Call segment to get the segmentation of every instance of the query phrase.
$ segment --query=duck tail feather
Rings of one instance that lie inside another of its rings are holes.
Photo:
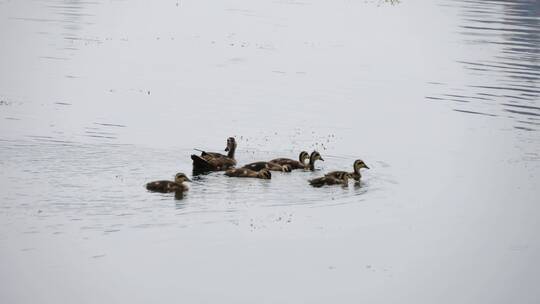
[[[196,169],[204,170],[205,169],[211,169],[211,167],[209,163],[204,159],[197,155],[193,155],[195,154],[191,155],[191,159],[193,160],[193,168]]]

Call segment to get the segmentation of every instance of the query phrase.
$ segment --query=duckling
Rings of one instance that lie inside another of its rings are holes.
[[[299,161],[287,158],[279,158],[269,161],[269,163],[274,163],[280,165],[290,165],[292,170],[297,169],[305,169],[306,167],[306,160],[309,159],[309,153],[305,151],[301,151],[299,155]]]
[[[188,187],[182,182],[192,182],[184,173],[176,173],[174,181],[169,181],[165,180],[150,182],[146,184],[146,189],[150,191],[157,192],[165,193],[172,192],[180,192],[187,191]]]
[[[235,152],[237,145],[234,137],[227,138],[227,147],[224,149],[229,153],[226,155],[214,152],[208,152],[202,151],[200,156],[195,155],[191,155],[193,162],[193,167],[194,171],[219,171],[226,170],[236,165],[236,161],[234,157]]]
[[[291,172],[292,168],[291,165],[287,164],[281,165],[276,163],[260,161],[244,165],[242,168],[245,168],[250,169],[255,171],[259,171],[263,169],[267,169],[271,171],[290,172]]]
[[[326,177],[333,177],[341,179],[343,179],[343,176],[347,175],[351,178],[352,178],[358,182],[358,180],[359,182],[361,177],[360,170],[362,168],[370,169],[362,160],[358,159],[354,161],[353,166],[353,170],[355,170],[351,173],[350,173],[343,171],[335,171],[325,174]]]
[[[342,177],[344,178],[339,178],[332,176],[325,176],[309,180],[310,185],[314,187],[321,187],[325,185],[339,185],[348,186],[348,184],[349,174],[347,173]]]
[[[319,153],[320,152],[314,151],[313,151],[310,156],[309,159],[309,163],[305,168],[310,170],[313,171],[315,170],[315,166],[314,165],[316,160],[319,160],[324,161],[324,160]]]
[[[269,170],[265,168],[260,170],[261,171],[255,171],[250,169],[244,168],[235,168],[231,169],[228,169],[224,174],[230,177],[247,177],[256,178],[267,179],[271,179],[271,174]]]

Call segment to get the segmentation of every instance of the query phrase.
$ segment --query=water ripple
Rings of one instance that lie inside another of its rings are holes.
[[[180,201],[174,194],[150,193],[143,187],[146,182],[158,179],[172,179],[176,172],[191,172],[191,150],[163,150],[137,147],[132,145],[87,144],[62,141],[46,136],[29,136],[28,140],[2,141],[0,152],[4,171],[1,177],[7,191],[0,205],[7,214],[35,213],[52,221],[57,217],[78,219],[81,228],[106,232],[112,229],[102,226],[103,220],[115,225],[129,225],[134,217],[150,220],[157,215],[156,223],[163,222],[171,226],[175,221],[173,217],[182,216],[182,223],[206,223],[237,220],[239,215],[260,208],[309,208],[362,203],[368,195],[390,186],[392,178],[381,174],[390,167],[386,163],[375,160],[369,162],[373,169],[365,172],[361,184],[350,183],[348,187],[334,187],[312,188],[307,181],[312,178],[323,175],[325,163],[319,163],[316,172],[297,170],[291,173],[273,172],[271,180],[248,179],[227,177],[221,172],[194,176],[189,190]],[[331,169],[352,170],[352,162],[359,156],[345,155],[324,155],[326,162],[333,164]],[[270,157],[290,154],[284,151],[246,153],[239,150],[239,164]],[[139,228],[154,227],[155,223],[144,223]]]
[[[470,103],[469,109],[453,109],[458,112],[495,117],[504,117],[513,119],[518,130],[535,131],[534,125],[523,126],[524,120],[519,118],[525,116],[540,116],[538,112],[540,96],[540,33],[540,1],[492,1],[462,0],[443,5],[455,8],[460,12],[462,23],[459,27],[458,33],[466,43],[480,46],[493,45],[485,50],[492,50],[495,46],[495,51],[482,54],[476,61],[471,58],[456,60],[469,74],[474,84],[470,84],[465,87],[451,84],[440,88],[439,82],[433,81],[429,83],[438,83],[437,87],[438,93],[429,95],[424,98],[434,101],[465,102]],[[448,90],[458,90],[467,93],[457,94],[448,93]],[[517,114],[508,116],[503,113]]]

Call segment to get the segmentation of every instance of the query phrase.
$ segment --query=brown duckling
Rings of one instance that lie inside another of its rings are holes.
[[[219,171],[226,170],[236,165],[236,161],[234,157],[235,152],[237,145],[234,137],[227,138],[227,147],[224,149],[229,153],[226,155],[214,152],[208,152],[202,151],[200,156],[195,155],[191,155],[193,162],[193,167],[194,171]]]
[[[192,182],[184,173],[176,173],[174,181],[169,181],[165,180],[157,181],[150,182],[146,184],[146,189],[150,191],[157,192],[165,193],[174,192],[180,192],[187,191],[188,187],[182,183],[187,182]]]
[[[344,171],[335,171],[325,174],[326,177],[333,177],[341,179],[346,175],[347,175],[357,181],[360,181],[361,176],[360,171],[361,167],[362,168],[370,169],[362,160],[358,159],[354,161],[353,166],[353,170],[355,170],[351,173]]]
[[[311,171],[315,170],[315,165],[314,167],[315,161],[319,160],[324,161],[324,160],[321,156],[319,152],[315,151],[313,151],[310,156],[309,159],[309,164],[304,168],[311,170]]]
[[[271,179],[271,174],[269,170],[265,168],[260,170],[261,171],[255,171],[250,169],[244,168],[235,168],[231,169],[228,169],[224,174],[230,177],[245,177],[256,178],[267,179]]]
[[[287,164],[281,165],[276,163],[260,161],[244,165],[242,168],[245,168],[250,169],[255,171],[259,171],[263,169],[267,169],[271,171],[290,172],[291,172],[292,168],[291,165]]]
[[[340,185],[347,186],[348,184],[349,175],[348,173],[344,175],[343,174],[343,178],[339,178],[332,176],[325,176],[309,180],[310,185],[314,187],[321,187],[325,185]]]
[[[299,161],[287,158],[279,158],[269,161],[269,163],[274,163],[282,166],[285,165],[290,165],[292,170],[297,169],[305,169],[306,167],[306,160],[309,159],[309,155],[306,151],[302,151],[299,155]]]

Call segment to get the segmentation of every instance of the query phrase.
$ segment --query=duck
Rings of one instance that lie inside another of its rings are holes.
[[[360,170],[362,168],[371,169],[360,159],[358,159],[354,161],[353,166],[353,172],[351,173],[344,171],[335,171],[325,174],[326,177],[333,177],[341,179],[346,175],[350,178],[354,179],[355,181],[359,182],[361,177]]]
[[[308,165],[305,166],[305,169],[310,169],[308,170],[314,171],[315,169],[315,161],[319,160],[324,161],[324,160],[318,151],[313,151],[309,157],[309,161]]]
[[[214,171],[223,171],[236,166],[235,152],[237,145],[234,137],[229,137],[227,140],[227,145],[225,150],[229,154],[225,155],[215,152],[211,152],[201,151],[201,156],[195,155],[191,155],[193,162],[193,170],[197,172]]]
[[[309,184],[313,186],[314,187],[321,187],[325,185],[339,185],[348,186],[349,173],[347,173],[341,177],[344,177],[342,178],[338,178],[334,176],[325,176],[309,180]]]
[[[271,173],[268,169],[264,168],[259,171],[252,170],[247,168],[231,168],[233,169],[228,169],[225,173],[226,176],[233,177],[247,177],[254,178],[267,179],[271,179]]]
[[[163,180],[150,182],[146,184],[146,189],[153,192],[169,193],[170,192],[183,192],[188,190],[188,186],[183,183],[192,181],[183,173],[176,173],[174,181]]]
[[[260,161],[244,165],[242,168],[250,169],[255,171],[259,171],[263,169],[267,169],[271,171],[289,172],[293,171],[291,165],[287,164],[280,165],[280,164],[270,162]]]
[[[305,151],[301,151],[299,155],[299,161],[287,158],[277,158],[269,161],[269,163],[277,164],[282,166],[285,165],[290,165],[290,166],[292,170],[299,169],[305,169],[306,167],[306,160],[309,159],[310,155]]]

